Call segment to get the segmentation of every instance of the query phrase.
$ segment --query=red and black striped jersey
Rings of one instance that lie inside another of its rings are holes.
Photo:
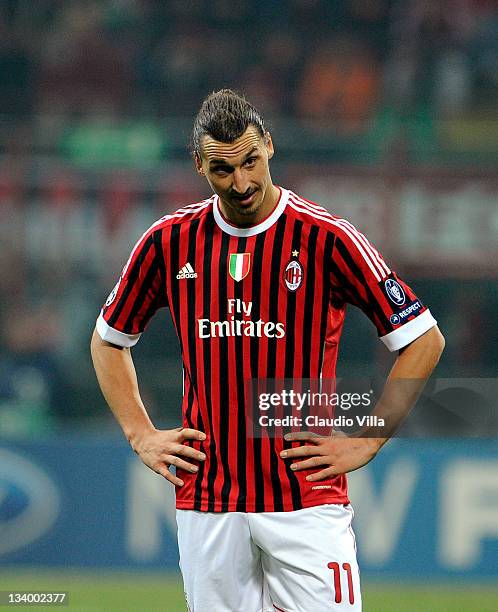
[[[205,511],[288,511],[325,503],[348,503],[346,475],[314,483],[306,481],[307,470],[294,473],[278,454],[291,444],[279,438],[251,436],[245,414],[245,382],[250,379],[301,379],[334,378],[339,339],[348,302],[360,307],[373,322],[382,341],[393,351],[404,347],[433,326],[435,320],[410,289],[389,267],[369,241],[347,221],[333,216],[327,210],[281,188],[279,201],[270,215],[260,224],[246,228],[232,226],[222,215],[217,196],[183,208],[157,221],[147,230],[135,246],[98,319],[96,328],[102,339],[121,346],[133,347],[156,310],[168,305],[180,343],[184,370],[183,425],[206,432],[206,441],[191,443],[206,452],[206,461],[200,464],[197,475],[179,471],[185,485],[177,490],[177,508]]]

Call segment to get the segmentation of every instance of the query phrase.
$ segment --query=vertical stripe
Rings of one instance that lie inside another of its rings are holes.
[[[227,364],[225,370],[225,384],[228,388],[229,404],[229,409],[227,415],[227,422],[228,438],[230,442],[228,448],[228,462],[231,467],[232,483],[228,498],[229,507],[232,509],[236,507],[239,495],[238,466],[238,418],[237,369],[243,365],[240,362],[240,355],[236,354],[235,343],[235,338],[231,335],[226,338],[227,342]],[[235,302],[235,292],[239,283],[228,277],[226,296],[226,300],[221,318],[230,321],[233,326],[232,317],[235,319],[238,315],[233,310],[232,306]],[[231,235],[228,249],[229,253],[237,253],[238,238]]]
[[[287,300],[287,308],[285,322],[286,331],[285,352],[285,378],[290,378],[294,377],[294,364],[295,346],[296,328],[295,324],[296,306],[297,292],[293,291],[288,291]],[[296,221],[294,225],[291,248],[291,252],[296,251],[301,252],[301,237],[303,224],[302,221]]]
[[[179,284],[176,278],[176,274],[180,267],[179,264],[179,238],[180,224],[173,224],[171,230],[169,244],[169,257],[167,258],[169,262],[169,271],[171,298],[171,310],[173,317],[173,321],[180,343],[182,336],[182,320],[180,316]]]
[[[327,319],[329,315],[330,293],[330,268],[332,257],[332,252],[334,244],[334,238],[332,234],[327,231],[323,253],[323,261],[321,266],[322,270],[322,295],[321,310],[320,333],[320,341],[319,360],[318,371],[321,375],[325,345],[325,340],[327,324]]]
[[[314,225],[311,229],[308,242],[308,265],[306,270],[305,283],[304,330],[302,348],[303,359],[302,378],[310,378],[311,374],[310,368],[311,360],[311,349],[312,333],[311,326],[313,321],[315,274],[316,248],[318,233],[318,227]]]
[[[232,486],[232,475],[229,454],[231,441],[229,437],[230,403],[229,386],[226,379],[229,371],[228,346],[228,337],[219,338],[219,358],[218,369],[220,396],[219,401],[219,428],[220,460],[223,467],[223,484],[221,492],[221,511],[227,511],[230,493]],[[217,264],[219,268],[218,297],[218,321],[226,317],[227,299],[227,284],[230,280],[226,270],[229,251],[230,239],[227,233],[221,232],[221,247]]]
[[[204,350],[204,344],[200,348],[196,341],[197,333],[197,322],[196,318],[197,310],[195,303],[190,311],[192,317],[189,321],[189,338],[191,338],[191,349],[196,355],[196,362],[195,367],[197,379],[197,400],[196,404],[197,408],[195,428],[208,434],[211,428],[207,428],[203,416],[203,407],[210,417],[210,406],[209,395],[210,385],[206,385],[206,380],[209,380],[210,362]],[[206,217],[202,217],[196,227],[196,232],[191,231],[189,235],[188,262],[194,261],[196,268],[200,272],[198,280],[186,280],[180,282],[190,282],[197,299],[204,311],[206,300],[209,304],[209,295],[206,299],[204,280],[204,266],[211,256],[210,243],[210,234],[205,232]],[[202,510],[203,485],[206,469],[205,462],[199,462],[199,470],[195,478],[194,510]],[[208,456],[207,442],[201,442],[198,448]],[[196,447],[198,443],[193,443],[192,446]],[[188,268],[192,270],[190,263]]]
[[[265,234],[265,239],[262,250],[262,272],[260,278],[260,318],[265,321],[270,320],[270,305],[275,293],[271,286],[271,277],[270,273],[273,257],[273,250],[275,234],[278,225],[274,224]],[[265,507],[274,509],[274,494],[272,480],[269,468],[271,454],[273,451],[270,445],[270,440],[266,429],[263,428],[261,442],[261,462],[263,467],[264,485]],[[261,379],[268,378],[267,362],[268,360],[268,344],[269,340],[263,333],[262,337],[257,339],[259,347],[259,357],[257,365],[257,377]]]
[[[305,321],[304,310],[306,295],[306,284],[309,266],[315,268],[315,262],[309,260],[308,251],[309,234],[311,229],[310,224],[303,224],[301,235],[301,246],[299,252],[299,260],[303,267],[303,277],[299,288],[296,293],[295,334],[293,377],[302,378],[303,358],[303,353],[302,348],[304,335],[308,333],[308,328],[309,322]]]
[[[237,478],[239,490],[236,507],[237,511],[246,511],[247,476],[246,467],[246,447],[247,443],[246,428],[245,401],[244,378],[244,369],[243,365],[247,357],[244,353],[243,346],[243,336],[236,335],[233,341],[235,345],[235,355],[237,355],[239,362],[235,369],[236,375],[237,405]],[[234,297],[239,300],[243,300],[243,285],[249,281],[245,279],[235,284],[235,290]],[[246,248],[247,238],[243,237],[238,239],[237,249],[238,253],[244,253]],[[238,272],[242,278],[243,272],[243,265],[246,258],[244,255],[238,255]]]
[[[252,288],[251,297],[253,305],[252,308],[252,320],[257,322],[261,317],[261,283],[263,260],[263,251],[266,237],[268,233],[264,232],[257,235],[254,247],[252,277]],[[253,440],[254,468],[253,472],[254,476],[255,499],[254,502],[254,510],[260,510],[264,508],[265,504],[265,498],[262,457],[262,439],[256,436]],[[251,379],[258,379],[259,353],[260,343],[258,338],[254,336],[250,338],[250,375]]]
[[[282,248],[277,287],[272,284],[274,288],[272,296],[272,303],[277,303],[276,315],[269,320],[273,322],[281,322],[285,325],[286,321],[287,301],[290,294],[285,284],[284,273],[285,267],[291,257],[292,249],[291,251],[295,223],[297,222],[293,216],[289,217],[285,215],[285,228],[282,241]],[[279,340],[270,339],[276,348],[275,357],[275,366],[274,377],[278,379],[283,379],[285,375],[285,364],[286,346],[288,338],[286,333],[290,333],[292,338],[295,330],[286,329],[283,343]]]
[[[295,377],[294,361],[296,342],[296,335],[297,331],[295,322],[296,310],[297,292],[301,287],[296,291],[287,291],[287,306],[285,320],[285,327],[286,331],[285,342],[285,355],[284,378],[291,379]],[[300,488],[296,474],[290,468],[290,462],[285,462],[284,464],[288,481],[289,481],[293,509],[296,510],[302,507]],[[294,224],[291,248],[291,252],[296,251],[301,252],[301,238],[303,222],[296,220]],[[283,448],[291,448],[292,444],[283,440]],[[292,388],[296,388],[295,382]]]
[[[322,267],[324,259],[324,252],[325,242],[328,232],[320,227],[318,234],[315,258],[316,268],[313,299],[314,300],[313,315],[311,323],[311,347],[310,372],[312,378],[318,378],[320,374],[320,363],[324,346],[325,332],[323,328],[323,320],[326,313],[323,309],[323,299],[324,293],[328,293],[328,289],[329,285],[323,287],[323,271]]]
[[[280,276],[283,244],[287,215],[282,214],[277,222],[272,249],[272,257],[270,275],[270,291],[274,291],[278,294],[278,288],[280,284]],[[278,467],[279,457],[277,457],[274,438],[269,438],[270,454],[270,464],[269,468],[274,500],[274,511],[284,511],[282,488],[278,473]],[[268,339],[266,378],[274,378],[276,371],[276,339],[272,338]],[[274,296],[270,296],[269,317],[270,321],[278,321],[278,299]]]
[[[163,236],[166,232],[162,229],[158,229],[153,235],[154,239],[154,244],[158,266],[162,283],[162,290],[161,292],[164,296],[164,300],[165,306],[168,302],[167,293],[167,283],[166,264],[164,256],[163,243]]]

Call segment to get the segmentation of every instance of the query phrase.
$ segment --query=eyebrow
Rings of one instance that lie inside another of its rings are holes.
[[[231,164],[225,159],[213,159],[209,161],[210,165],[222,165],[231,166]],[[258,147],[254,146],[246,155],[244,159],[244,161],[245,161],[254,154],[254,152],[258,151]]]

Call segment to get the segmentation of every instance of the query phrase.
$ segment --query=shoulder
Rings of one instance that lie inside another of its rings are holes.
[[[352,266],[363,270],[367,274],[372,273],[376,280],[380,282],[384,278],[391,273],[391,271],[380,254],[367,238],[348,220],[331,214],[323,207],[290,192],[288,205],[293,214],[298,215],[303,221],[317,226],[333,235],[334,245],[334,256],[335,261],[349,262],[346,269],[351,270]]]
[[[337,236],[347,236],[354,226],[346,219],[333,215],[324,207],[310,200],[304,198],[289,190],[288,207],[288,213],[305,223],[316,226]]]
[[[193,204],[186,205],[169,214],[165,215],[153,223],[146,232],[147,236],[158,231],[158,230],[165,229],[171,226],[190,222],[207,214],[212,210],[214,195],[209,198]]]
[[[292,192],[289,192],[288,208],[289,212],[304,223],[317,227],[332,237],[334,246],[334,253],[341,252],[341,257],[359,262],[362,266],[365,262],[377,278],[377,268],[384,275],[391,272],[376,249],[364,234],[359,231],[349,220],[332,214],[325,208]]]
[[[156,253],[160,252],[168,240],[168,236],[171,231],[172,226],[190,222],[201,217],[211,211],[214,197],[215,196],[197,203],[184,206],[180,208],[171,214],[165,215],[153,223],[142,235],[135,244],[122,273],[124,275],[131,262],[138,254],[142,254],[150,250]]]

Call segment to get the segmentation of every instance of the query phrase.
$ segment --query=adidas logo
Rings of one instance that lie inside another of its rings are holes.
[[[177,279],[197,278],[197,274],[189,263],[187,262],[178,273],[176,276]]]

